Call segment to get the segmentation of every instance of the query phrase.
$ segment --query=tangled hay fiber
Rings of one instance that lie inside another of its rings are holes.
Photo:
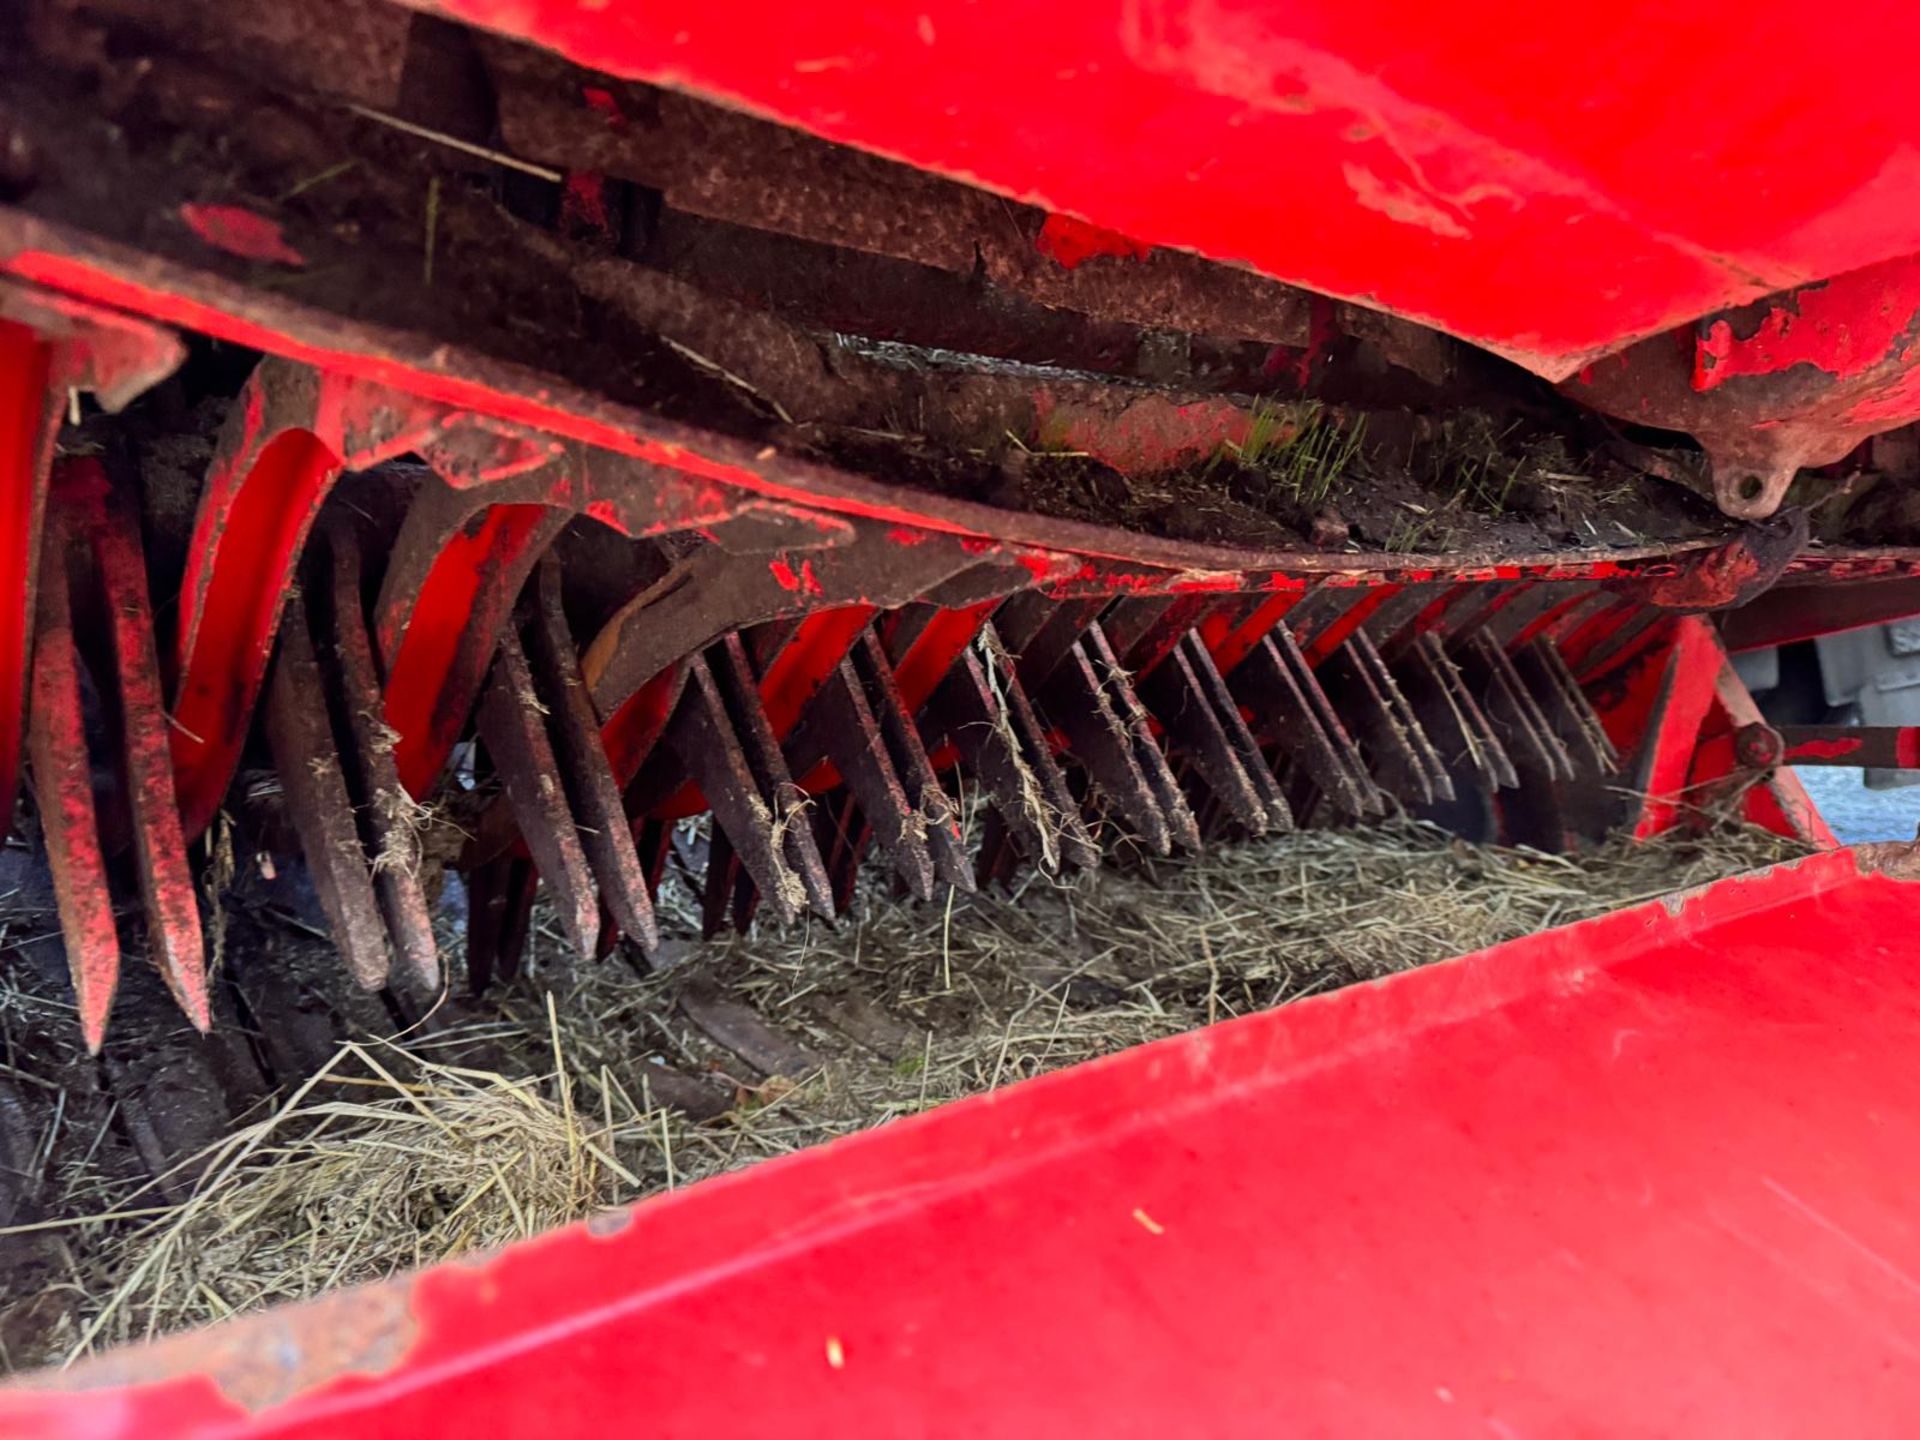
[[[356,1039],[273,1111],[196,1159],[186,1199],[161,1205],[154,1187],[115,1194],[75,1181],[66,1216],[28,1229],[57,1241],[60,1274],[32,1302],[59,1296],[32,1354],[8,1354],[12,1366],[53,1361],[497,1246],[639,1197],[1149,1040],[1427,963],[1803,853],[1779,837],[1743,830],[1567,857],[1469,845],[1409,823],[1360,833],[1308,832],[1185,858],[916,907],[879,898],[836,928],[817,925],[688,948],[684,963],[652,975],[571,960],[547,927],[537,927],[533,971],[459,1024],[417,1036]],[[757,1071],[690,1024],[682,998],[690,985],[719,991],[795,1042],[803,1074]],[[701,1122],[656,1102],[666,1067],[715,1091],[723,1113]]]

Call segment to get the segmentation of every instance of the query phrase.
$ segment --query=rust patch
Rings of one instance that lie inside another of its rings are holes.
[[[302,268],[306,263],[305,256],[287,242],[279,223],[238,206],[188,204],[180,207],[180,216],[199,238],[218,249],[242,259]]]
[[[23,1383],[50,1390],[100,1390],[159,1383],[197,1374],[207,1375],[224,1397],[253,1415],[283,1405],[350,1375],[377,1376],[397,1368],[419,1337],[419,1324],[410,1306],[411,1286],[405,1281],[353,1289],[308,1304],[278,1309],[212,1329],[118,1350],[68,1370],[43,1374]]]
[[[1881,842],[1862,844],[1854,847],[1856,863],[1862,874],[1877,874],[1893,880],[1905,882],[1920,882],[1920,839],[1906,842]]]

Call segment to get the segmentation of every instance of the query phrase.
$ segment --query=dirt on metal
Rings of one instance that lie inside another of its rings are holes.
[[[575,961],[544,904],[536,913],[530,974],[417,1030],[366,1027],[298,1088],[276,1096],[188,1164],[184,1192],[112,1173],[112,1113],[88,1102],[48,1148],[46,1219],[5,1232],[18,1261],[0,1275],[0,1363],[21,1371],[485,1249],[691,1182],[1123,1048],[1455,955],[1803,853],[1794,843],[1750,830],[1604,849],[1575,858],[1467,845],[1430,828],[1404,823],[1361,832],[1319,831],[1050,881],[1035,874],[1015,889],[905,904],[869,883],[849,917],[697,945],[698,889],[672,870],[660,893],[663,969],[647,975],[624,963]],[[5,997],[8,1014],[55,1002],[15,988]]]

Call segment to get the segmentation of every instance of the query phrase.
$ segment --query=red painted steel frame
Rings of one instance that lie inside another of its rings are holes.
[[[605,1435],[611,1416],[635,1413],[658,1434],[845,1434],[1888,1435],[1904,1433],[1920,1400],[1920,1229],[1910,1203],[1920,1139],[1920,967],[1913,963],[1920,885],[1892,879],[1904,846],[1832,853],[1120,1054],[650,1202],[607,1224],[570,1228],[480,1260],[100,1361],[0,1398],[0,1434],[23,1436]]]
[[[1076,0],[1038,8],[1012,0],[796,5],[770,0],[718,0],[702,6],[587,6],[572,0],[431,0],[432,8],[535,41],[594,68],[685,87],[853,144],[1092,221],[1144,243],[1186,248],[1437,325],[1562,379],[1591,356],[1764,294],[1919,250],[1920,118],[1886,61],[1920,45],[1920,11],[1904,0],[1874,0],[1837,23],[1793,0],[1701,0],[1680,14],[1660,0],[1629,0],[1606,7],[1535,7],[1519,22],[1510,0],[1468,0],[1437,19],[1415,0]]]
[[[0,318],[0,598],[0,701],[0,829],[10,826],[25,726],[23,681],[28,669],[44,477],[52,439],[50,380],[52,365],[51,348],[26,327]]]

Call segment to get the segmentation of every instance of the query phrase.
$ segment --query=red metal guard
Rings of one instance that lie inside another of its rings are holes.
[[[142,1349],[118,1352],[37,1390],[0,1393],[0,1434],[17,1435],[407,1436],[496,1433],[601,1436],[611,1416],[640,1408],[660,1434],[919,1434],[1900,1434],[1920,1402],[1920,1244],[1907,1157],[1920,1153],[1920,972],[1911,962],[1920,898],[1903,846],[1824,855],[1117,1055],[703,1185],[470,1262]]]

